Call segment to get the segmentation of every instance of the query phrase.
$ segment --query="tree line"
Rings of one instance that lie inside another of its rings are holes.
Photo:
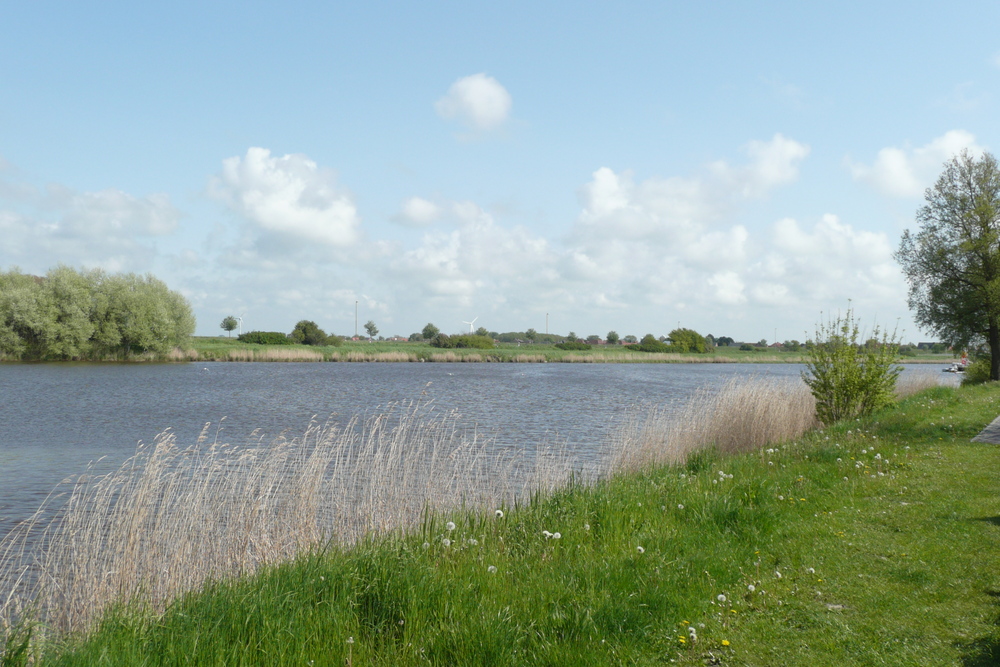
[[[61,265],[40,276],[25,274],[16,268],[0,273],[0,357],[18,360],[72,360],[123,359],[146,354],[162,355],[184,344],[195,331],[195,318],[189,303],[180,293],[171,290],[161,281],[149,274],[142,276],[131,273],[110,274],[98,269],[82,271]]]

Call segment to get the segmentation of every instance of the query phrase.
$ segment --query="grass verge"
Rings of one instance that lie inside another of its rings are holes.
[[[290,664],[305,665],[488,664],[877,665],[993,665],[1000,656],[1000,502],[995,491],[1000,467],[997,447],[968,441],[1000,412],[1000,387],[925,390],[869,420],[844,424],[745,453],[723,456],[713,449],[691,452],[685,463],[639,468],[590,485],[575,483],[527,502],[475,511],[458,508],[425,514],[413,532],[372,537],[349,548],[331,546],[244,578],[215,580],[171,603],[161,615],[127,605],[110,609],[90,634],[42,646],[41,664]]]

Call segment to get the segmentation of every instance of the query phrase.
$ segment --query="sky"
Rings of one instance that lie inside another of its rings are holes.
[[[904,342],[931,339],[911,320],[906,282],[892,255],[946,161],[961,150],[995,152],[1000,144],[1000,3],[991,2],[757,3],[606,2],[174,2],[9,2],[0,21],[0,269],[42,274],[58,265],[154,275],[191,301],[199,335],[225,335],[219,324],[228,314],[243,317],[242,330],[291,331],[298,320],[313,320],[328,332],[349,336],[372,319],[384,336],[418,333],[429,321],[448,334],[466,331],[471,320],[489,330],[660,336],[679,326],[746,341],[810,339],[818,323],[850,307],[865,325],[897,329]]]

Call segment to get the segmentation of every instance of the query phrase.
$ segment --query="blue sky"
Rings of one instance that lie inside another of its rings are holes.
[[[996,151],[1000,97],[1000,6],[994,2],[942,3],[757,3],[587,2],[565,3],[81,3],[49,2],[12,4],[0,24],[0,268],[42,273],[57,264],[154,274],[192,301],[201,335],[216,335],[226,314],[244,315],[244,329],[290,331],[298,319],[312,319],[329,332],[353,334],[356,300],[362,323],[373,318],[384,335],[409,335],[429,322],[455,333],[470,319],[494,331],[550,328],[553,333],[662,335],[678,325],[745,340],[808,338],[822,314],[853,306],[862,320],[900,327],[906,340],[926,339],[906,309],[906,285],[891,255],[946,159],[961,149]]]

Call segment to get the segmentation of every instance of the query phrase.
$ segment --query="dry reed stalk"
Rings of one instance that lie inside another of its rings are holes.
[[[905,398],[930,388],[934,388],[940,386],[941,382],[941,373],[923,369],[918,372],[914,372],[898,377],[895,389],[895,395],[897,399]]]
[[[516,363],[544,363],[548,360],[543,354],[519,354],[512,357],[512,361]]]
[[[82,475],[60,485],[66,502],[55,496],[29,521],[0,541],[0,592],[0,640],[26,614],[57,635],[88,630],[110,604],[133,601],[157,612],[173,599],[213,579],[241,576],[330,542],[347,545],[372,532],[406,530],[418,525],[425,508],[450,509],[494,508],[527,499],[533,490],[549,491],[568,482],[574,470],[571,458],[543,448],[536,452],[499,450],[488,437],[459,425],[455,414],[437,415],[429,405],[407,405],[367,419],[356,418],[343,425],[313,422],[302,437],[239,447],[210,440],[207,426],[196,444],[182,447],[171,432],[162,433],[151,445],[142,445],[118,470],[102,476]]]
[[[772,443],[795,438],[816,425],[814,400],[806,385],[800,382],[753,379],[731,379],[718,392],[700,391],[678,412],[670,412],[663,408],[655,408],[643,419],[637,418],[625,424],[615,440],[612,470],[633,470],[654,464],[683,462],[691,452],[704,447],[713,447],[724,453],[751,451]]]

